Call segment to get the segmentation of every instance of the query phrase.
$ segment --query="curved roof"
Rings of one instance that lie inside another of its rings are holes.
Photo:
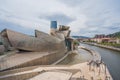
[[[65,49],[65,46],[64,41],[59,40],[59,39],[49,35],[43,32],[37,31],[35,31],[36,37],[34,37],[24,34],[10,30],[6,29],[1,32],[2,36],[4,36],[4,38],[7,38],[12,47],[16,47],[14,48],[23,50],[32,51],[39,51],[43,52],[46,51],[44,52],[48,51],[48,52],[50,51],[62,49]]]

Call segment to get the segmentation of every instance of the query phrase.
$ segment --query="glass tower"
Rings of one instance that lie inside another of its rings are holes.
[[[51,28],[56,29],[57,29],[57,21],[51,21]]]

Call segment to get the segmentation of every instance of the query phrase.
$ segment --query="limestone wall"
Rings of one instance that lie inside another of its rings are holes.
[[[18,75],[10,76],[11,77],[0,78],[3,80],[26,80],[35,76],[41,73],[37,72],[30,72],[32,73],[27,73]]]
[[[65,52],[61,53],[63,52],[55,52],[57,53],[53,53],[46,56],[44,56],[41,58],[36,59],[28,62],[26,63],[24,63],[20,65],[16,66],[17,67],[25,67],[29,66],[42,65],[46,65],[51,64],[55,62],[59,59],[63,57],[65,54]]]
[[[0,54],[3,54],[5,50],[5,49],[4,45],[0,45]]]
[[[7,68],[1,69],[1,71],[6,70],[13,69],[26,67],[30,66],[43,65],[48,65],[53,63],[60,59],[64,56],[65,56],[65,55],[67,52],[67,50],[62,50],[64,51],[58,51],[50,53],[47,55],[33,59],[33,60],[26,61],[23,63],[22,63],[15,65],[9,67],[9,65]],[[30,57],[28,56],[27,56],[25,57]]]

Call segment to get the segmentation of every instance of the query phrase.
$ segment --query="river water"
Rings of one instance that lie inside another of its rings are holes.
[[[86,44],[81,43],[80,45],[81,45],[94,50],[98,52],[98,54],[99,52],[103,60],[107,66],[110,72],[110,73],[112,76],[114,80],[120,80],[120,52],[111,50],[98,47]]]

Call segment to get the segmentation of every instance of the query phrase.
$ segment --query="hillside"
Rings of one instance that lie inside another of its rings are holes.
[[[85,39],[90,37],[82,36],[71,36],[74,38]]]
[[[106,35],[110,37],[120,38],[120,31],[112,34]]]

